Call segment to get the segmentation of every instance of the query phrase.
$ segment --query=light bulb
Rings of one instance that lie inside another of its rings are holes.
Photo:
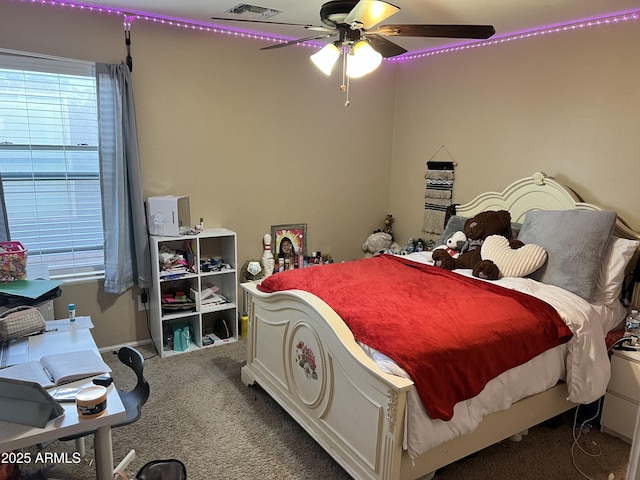
[[[326,45],[316,53],[310,56],[310,58],[317,68],[321,70],[325,75],[329,76],[331,73],[340,55],[340,50],[332,43]]]
[[[351,78],[359,78],[375,70],[382,63],[382,55],[371,47],[366,41],[358,41],[352,48],[353,53],[349,53],[347,57],[347,65],[346,74]]]

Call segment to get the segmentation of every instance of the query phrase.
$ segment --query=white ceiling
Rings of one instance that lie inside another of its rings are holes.
[[[489,24],[494,26],[498,36],[554,24],[563,24],[577,20],[640,9],[640,0],[391,0],[401,11],[380,24]],[[317,33],[300,27],[271,25],[252,23],[211,20],[211,17],[239,18],[244,19],[259,18],[248,14],[239,16],[224,12],[242,3],[279,10],[283,12],[264,20],[288,23],[321,25],[319,11],[325,0],[173,0],[98,0],[95,4],[122,9],[132,13],[142,13],[220,26],[278,35],[290,39],[309,37]],[[393,37],[391,40],[412,52],[460,42],[460,40],[448,39]]]

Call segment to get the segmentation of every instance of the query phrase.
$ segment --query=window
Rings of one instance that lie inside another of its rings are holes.
[[[101,204],[96,85],[93,64],[53,59],[34,58],[0,52],[0,171],[10,238],[23,244],[28,251],[28,266],[39,263],[48,265],[51,278],[69,279],[101,276],[104,272],[102,208]]]

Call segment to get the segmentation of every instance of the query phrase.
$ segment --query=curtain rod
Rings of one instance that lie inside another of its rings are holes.
[[[48,60],[62,61],[81,64],[86,65],[95,65],[95,62],[81,60],[68,58],[36,53],[26,52],[0,48],[0,53],[11,55],[36,58]]]

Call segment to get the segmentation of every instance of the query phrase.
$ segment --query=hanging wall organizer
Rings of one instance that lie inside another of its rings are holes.
[[[426,182],[426,189],[425,193],[423,233],[440,235],[444,230],[444,226],[448,208],[452,205],[452,196],[454,180],[454,169],[457,164],[455,161],[438,161],[432,160],[444,149],[451,155],[443,144],[431,158],[427,163],[427,168],[425,176]]]

